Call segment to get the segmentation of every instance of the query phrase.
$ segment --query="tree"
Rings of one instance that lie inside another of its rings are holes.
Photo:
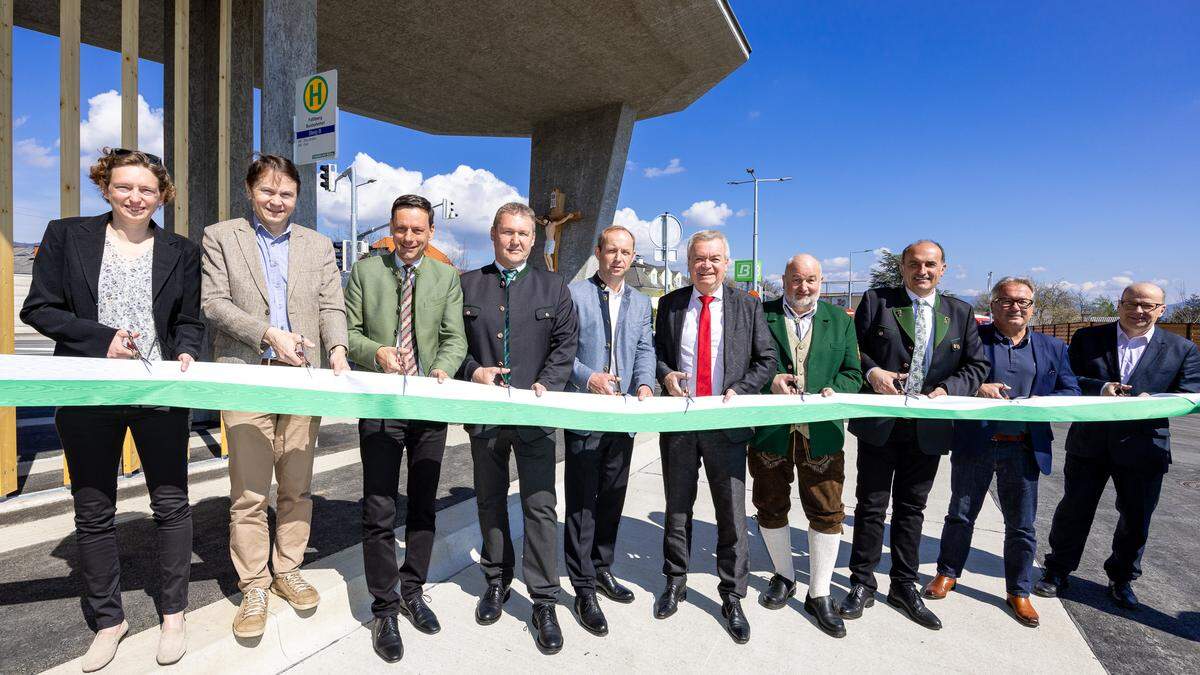
[[[783,283],[780,280],[772,278],[767,278],[762,283],[762,294],[763,300],[772,300],[781,297],[784,293]]]
[[[870,276],[870,288],[895,287],[903,286],[903,278],[901,272],[901,264],[900,255],[885,248],[880,250],[877,262],[871,269]]]
[[[1167,321],[1173,323],[1200,323],[1200,294],[1193,293],[1175,306]]]
[[[1050,283],[1035,283],[1033,324],[1037,325],[1044,324],[1063,323],[1080,320],[1079,306],[1073,293],[1065,287],[1062,281]]]
[[[976,314],[983,315],[990,315],[990,293],[986,292],[978,295],[973,306],[973,310]]]
[[[1105,297],[1100,297],[1093,300],[1090,310],[1089,316],[1098,317],[1114,317],[1118,315],[1116,304],[1113,299]]]

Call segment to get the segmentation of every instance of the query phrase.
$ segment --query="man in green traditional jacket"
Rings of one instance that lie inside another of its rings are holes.
[[[844,637],[847,631],[830,597],[830,583],[839,548],[844,512],[842,497],[844,481],[844,422],[837,421],[764,427],[758,429],[750,445],[749,468],[753,481],[753,500],[762,537],[775,570],[767,590],[760,597],[760,604],[772,610],[783,607],[796,590],[788,517],[793,476],[798,479],[800,500],[809,523],[810,582],[804,607],[823,631],[835,637]],[[819,300],[822,278],[821,263],[811,255],[801,254],[789,259],[783,277],[784,297],[764,303],[765,318],[779,353],[777,374],[763,393],[830,396],[835,393],[857,393],[863,384],[855,326],[843,309]]]
[[[364,492],[362,521],[364,568],[375,620],[371,631],[375,652],[386,662],[398,661],[404,655],[396,615],[402,614],[421,632],[431,634],[441,630],[437,618],[422,599],[435,533],[435,503],[447,434],[446,423],[397,419],[360,419],[359,426]],[[443,382],[458,370],[468,350],[463,323],[463,296],[457,270],[424,254],[434,232],[433,211],[429,201],[417,195],[402,195],[392,205],[390,227],[395,253],[363,259],[353,266],[345,292],[350,360],[365,370],[409,376],[429,376]],[[402,458],[406,453],[408,472],[404,566],[397,568],[394,531],[397,491]]]

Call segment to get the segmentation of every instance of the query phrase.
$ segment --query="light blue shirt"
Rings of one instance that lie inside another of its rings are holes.
[[[257,245],[266,283],[270,316],[270,325],[286,332],[292,332],[287,310],[287,292],[290,236],[292,229],[291,224],[277,237],[256,220],[254,225]],[[273,348],[268,346],[261,356],[265,359],[272,359],[276,357]]]

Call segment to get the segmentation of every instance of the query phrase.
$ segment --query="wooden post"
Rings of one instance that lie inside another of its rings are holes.
[[[189,233],[188,212],[189,193],[188,182],[189,142],[189,100],[188,91],[189,83],[188,70],[190,7],[188,0],[174,0],[174,75],[173,94],[174,98],[173,115],[173,178],[177,191],[174,207],[174,233],[187,238]]]
[[[59,27],[60,53],[60,217],[78,216],[80,211],[80,68],[81,0],[60,0],[60,23]],[[64,454],[63,465],[63,483],[70,484],[70,478]]]
[[[122,14],[121,51],[122,55],[121,98],[122,105],[121,124],[121,146],[128,149],[138,149],[138,108],[139,8],[140,0],[122,0]]]
[[[220,422],[220,451],[222,457],[228,457],[229,452],[228,445],[228,441],[227,428],[224,420],[223,413],[219,413],[218,415]]]
[[[217,204],[218,222],[230,219],[230,204],[231,142],[230,131],[231,109],[232,1],[233,0],[220,0],[219,17],[219,51],[218,56],[219,68],[218,91],[218,155]]]
[[[11,354],[14,350],[13,281],[13,263],[12,241],[13,237],[12,94],[12,47],[14,0],[0,0],[0,353]],[[14,407],[0,408],[0,500],[17,490],[16,416]]]

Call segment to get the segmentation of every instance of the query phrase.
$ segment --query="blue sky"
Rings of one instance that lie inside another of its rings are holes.
[[[640,122],[635,128],[617,219],[636,224],[665,209],[685,217],[685,231],[719,222],[731,238],[735,257],[749,257],[751,189],[725,185],[752,165],[761,176],[792,175],[793,182],[761,187],[761,244],[767,274],[780,272],[786,255],[805,250],[827,261],[827,277],[844,279],[847,252],[884,246],[897,249],[914,238],[932,237],[945,244],[951,268],[943,285],[966,294],[984,287],[987,274],[1030,274],[1044,281],[1061,280],[1091,293],[1113,294],[1128,278],[1164,280],[1172,301],[1183,291],[1200,292],[1200,235],[1200,4],[1193,2],[809,2],[733,1],[733,6],[754,50],[748,63],[682,113]],[[440,242],[480,264],[488,257],[483,237],[487,214],[499,200],[528,194],[529,140],[433,136],[343,114],[339,164],[354,160],[380,183],[363,191],[365,221],[382,218],[395,190],[419,189],[435,199],[449,195],[464,217],[439,226]],[[45,220],[57,214],[57,39],[18,29],[15,35],[14,117],[25,122],[16,129],[17,239],[37,239]],[[118,55],[85,46],[82,58],[84,114],[89,98],[120,88]],[[321,228],[334,235],[344,228],[345,194],[320,196]],[[142,62],[141,92],[151,112],[162,105],[161,65]],[[100,97],[85,128],[85,139],[106,139],[110,98]],[[854,257],[861,275],[871,255]]]

